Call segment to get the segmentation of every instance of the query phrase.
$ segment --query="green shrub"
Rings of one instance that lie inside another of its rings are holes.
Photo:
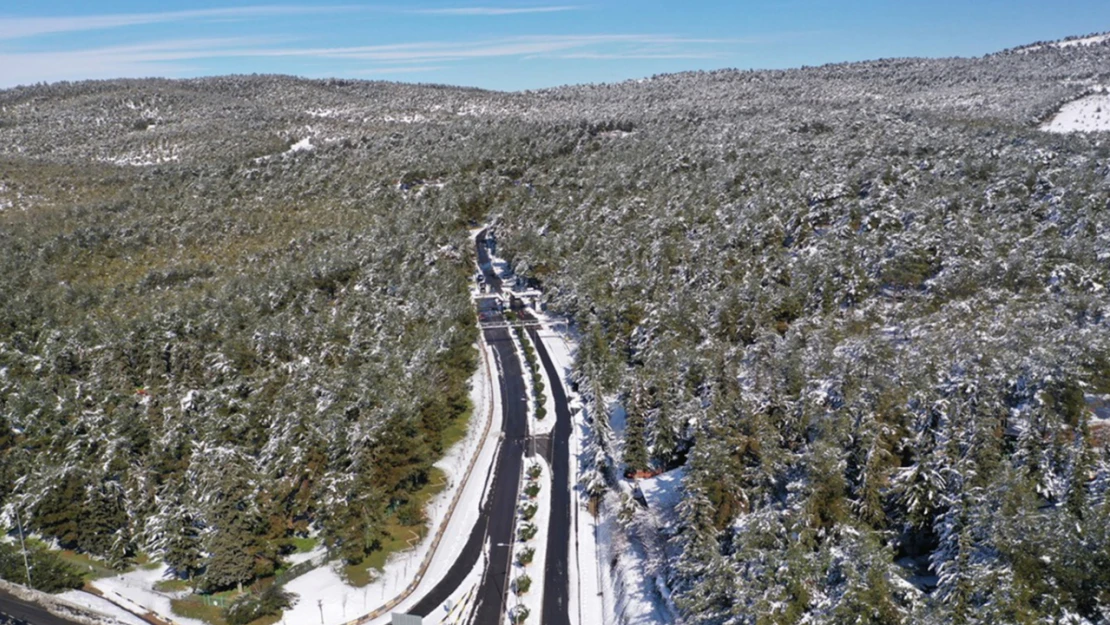
[[[54,593],[81,587],[84,582],[80,573],[56,554],[42,547],[33,547],[28,550],[28,561],[31,571],[31,579],[28,583],[22,552],[17,544],[0,543],[0,578],[27,585],[45,592]]]
[[[539,494],[540,490],[540,486],[538,482],[531,482],[525,489],[525,494],[530,498],[535,498]]]
[[[528,592],[531,586],[532,580],[527,574],[523,574],[515,579],[513,584],[516,594],[522,595]]]
[[[517,560],[520,565],[525,566],[531,564],[534,558],[535,550],[531,547],[527,547],[518,553]]]
[[[530,521],[536,514],[538,510],[538,506],[534,503],[528,503],[522,506],[521,511],[522,518],[526,521]]]
[[[534,537],[538,531],[538,529],[536,525],[532,523],[524,523],[519,530],[519,536],[522,541],[527,541]]]
[[[527,619],[530,614],[530,610],[525,606],[521,605],[517,605],[511,610],[510,615],[511,621],[515,624],[523,623]]]
[[[291,606],[294,595],[285,591],[276,584],[272,584],[260,593],[249,593],[242,595],[233,601],[224,611],[224,618],[229,625],[245,625],[261,617],[279,614],[282,610]]]

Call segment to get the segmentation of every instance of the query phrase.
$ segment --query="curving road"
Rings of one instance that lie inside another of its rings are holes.
[[[77,625],[76,622],[64,619],[47,612],[44,608],[17,598],[0,590],[0,625]]]
[[[485,544],[490,543],[489,558],[476,598],[476,616],[474,622],[480,624],[499,623],[508,597],[511,569],[511,547],[527,431],[527,399],[519,360],[508,327],[483,328],[484,339],[493,349],[500,373],[499,382],[503,412],[502,438],[493,469],[494,473],[489,494],[481,504],[481,514],[460,555],[443,579],[410,609],[411,614],[426,616],[437,610],[462,583],[478,561]],[[490,266],[488,253],[485,248],[484,231],[478,238],[479,263],[492,292],[499,292],[502,285]],[[484,322],[501,325],[505,323],[494,297],[479,299],[479,313]]]

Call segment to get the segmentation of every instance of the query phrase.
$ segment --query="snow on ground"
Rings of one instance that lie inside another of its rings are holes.
[[[664,522],[670,522],[677,519],[675,508],[682,501],[684,468],[677,468],[654,477],[638,480],[638,484],[651,510]]]
[[[534,464],[542,469],[537,481],[542,486],[535,500],[537,512],[532,521],[537,527],[537,534],[529,541],[514,540],[512,574],[513,580],[526,573],[532,578],[532,584],[528,593],[519,596],[514,592],[508,602],[511,612],[518,605],[524,605],[529,611],[530,615],[526,622],[531,623],[539,623],[542,610],[544,579],[543,575],[546,559],[546,549],[550,524],[552,477],[551,470],[545,461],[538,455],[533,459],[525,460],[525,471]],[[517,558],[521,551],[529,546],[535,550],[533,562],[525,567],[517,563]],[[521,492],[520,505],[529,502],[528,497]],[[529,482],[526,474],[522,486],[522,492]],[[518,515],[517,526],[518,530],[524,522]]]
[[[1020,52],[1028,53],[1037,51],[1046,48],[1059,48],[1059,49],[1085,46],[1096,45],[1110,40],[1110,32],[1098,35],[1074,39],[1057,41],[1041,45],[1037,45],[1027,46],[1019,49]]]
[[[619,622],[625,625],[659,625],[674,622],[668,611],[666,598],[656,579],[648,573],[655,568],[640,542],[629,538],[628,533],[619,525],[615,514],[608,512],[617,510],[621,504],[622,493],[611,491],[606,495],[602,513],[598,520],[599,561],[613,566],[601,566],[599,573],[605,585],[607,614],[620,614]]]
[[[481,442],[480,454],[438,548],[420,584],[410,596],[392,610],[396,612],[404,612],[419,600],[441,580],[457,559],[479,516],[482,502],[488,492],[488,484],[492,477],[492,468],[501,431],[500,393],[491,392],[490,381],[483,372],[475,378],[481,388],[474,388],[471,397],[475,407],[475,419],[463,447],[471,449]],[[384,592],[384,599],[371,606],[369,612],[400,593],[412,579],[412,568],[407,574],[394,566],[391,581],[394,592]],[[461,476],[466,469],[466,461],[471,454],[458,455],[453,447],[452,453],[436,464],[451,476]],[[442,496],[429,505],[428,512],[436,528],[445,513],[449,498]],[[420,544],[421,551],[412,557],[417,567],[427,551],[430,539]],[[485,417],[492,402],[492,418],[487,436],[478,440],[485,427]],[[390,622],[390,616],[386,614],[370,623],[383,624]],[[487,356],[492,368],[495,361],[491,349],[487,347]],[[380,581],[369,585],[382,593]],[[390,576],[391,570],[387,564],[386,576]],[[498,375],[495,369],[491,375]]]
[[[468,618],[475,605],[476,594],[481,581],[484,568],[483,561],[478,560],[468,575],[456,590],[445,602],[441,608],[426,616],[425,625],[462,625],[468,622]]]
[[[123,603],[130,609],[141,612],[149,611],[161,616],[171,618],[174,623],[181,625],[205,625],[202,621],[178,616],[172,612],[170,601],[175,595],[160,592],[153,589],[155,583],[167,578],[167,566],[163,565],[155,569],[139,569],[117,576],[96,580],[93,584],[113,601]]]
[[[301,553],[294,553],[286,556],[285,559],[290,565],[295,565],[303,562],[320,558],[326,554],[326,548],[321,545],[309,551]]]
[[[1062,106],[1055,116],[1041,126],[1041,130],[1049,132],[1061,133],[1110,131],[1110,94],[1101,88],[1098,92],[1077,99]]]
[[[570,557],[569,585],[570,621],[576,625],[588,625],[599,622],[610,622],[611,610],[606,611],[606,600],[611,597],[611,591],[603,587],[602,561],[597,542],[597,520],[589,513],[589,499],[579,479],[580,475],[580,457],[583,453],[589,432],[580,398],[571,390],[570,380],[577,348],[565,320],[538,311],[537,316],[544,326],[536,332],[546,349],[566,394],[571,413],[572,424],[570,468],[575,504],[571,514],[575,539]]]
[[[490,382],[483,368],[472,378],[470,397],[474,407],[474,415],[466,438],[450,449],[436,465],[447,475],[448,487],[428,504],[429,527],[434,531],[439,528],[471,458],[480,444],[481,452],[461,498],[421,584],[409,599],[397,607],[397,612],[421,597],[441,579],[457,557],[475,523],[494,457],[500,426],[499,395],[490,391]],[[407,587],[431,546],[431,533],[414,550],[393,555],[379,578],[361,589],[348,585],[340,575],[338,562],[333,562],[313,570],[289,582],[285,588],[299,596],[293,607],[285,611],[281,622],[289,625],[321,622],[321,613],[324,625],[338,625],[370,612],[397,596]],[[137,610],[149,610],[180,625],[204,625],[198,621],[173,614],[170,604],[171,595],[154,591],[152,586],[164,577],[166,570],[164,566],[155,570],[139,570],[124,575],[98,580],[95,585],[115,599],[133,602]],[[294,563],[322,555],[322,548],[289,557]],[[492,400],[493,418],[487,437],[482,438]],[[388,614],[375,622],[388,623],[390,618]]]
[[[302,151],[311,151],[316,147],[311,143],[311,138],[307,137],[296,142],[288,149],[287,153],[294,153]]]
[[[76,590],[72,590],[56,595],[60,598],[74,604],[79,605],[109,616],[126,625],[148,625],[146,621],[106,600],[90,593]]]

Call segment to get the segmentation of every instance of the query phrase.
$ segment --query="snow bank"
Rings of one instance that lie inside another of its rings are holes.
[[[1110,131],[1110,93],[1101,92],[1088,95],[1063,105],[1054,117],[1039,128],[1044,131],[1057,133],[1090,132]]]
[[[83,591],[72,590],[56,595],[60,598],[74,604],[82,606],[109,616],[126,625],[148,625],[148,623],[139,617],[100,597]]]

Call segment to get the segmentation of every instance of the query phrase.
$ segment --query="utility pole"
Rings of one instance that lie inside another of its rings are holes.
[[[24,533],[18,507],[16,507],[15,510],[20,538],[21,548],[23,558],[25,566],[26,577],[28,586],[32,586],[32,580],[24,537]]]

